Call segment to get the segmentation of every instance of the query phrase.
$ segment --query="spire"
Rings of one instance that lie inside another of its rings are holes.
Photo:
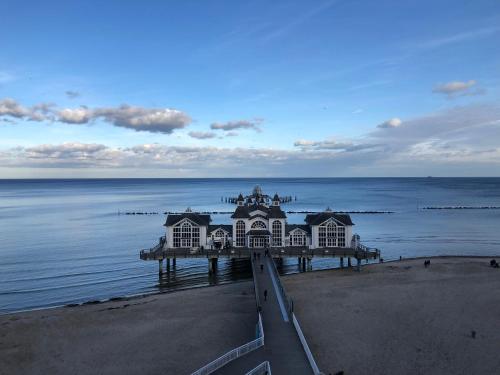
[[[272,201],[273,201],[273,206],[279,206],[280,202],[280,199],[277,193],[275,193],[275,194]]]
[[[243,206],[244,204],[244,198],[241,193],[240,193],[236,201],[238,206]]]

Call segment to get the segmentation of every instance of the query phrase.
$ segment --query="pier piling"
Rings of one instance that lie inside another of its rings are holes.
[[[162,274],[163,272],[163,259],[159,259],[159,274]]]
[[[346,258],[348,259],[347,265],[349,269],[350,267],[351,269],[352,264],[351,266],[351,257]]]
[[[359,258],[357,258],[357,272],[360,272],[361,268],[361,259]]]

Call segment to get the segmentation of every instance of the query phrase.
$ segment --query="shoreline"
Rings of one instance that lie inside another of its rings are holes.
[[[120,296],[116,296],[100,300],[96,300],[90,299],[86,301],[77,303],[62,304],[58,305],[25,309],[8,312],[0,312],[0,317],[7,315],[12,315],[35,311],[52,310],[60,308],[71,308],[90,305],[97,305],[110,302],[123,301],[127,301],[144,298],[156,295],[168,294],[200,289],[247,282],[251,280],[251,276],[247,279],[243,279],[234,281],[227,281],[211,285],[202,285],[163,291],[158,291]],[[384,260],[384,262],[374,262],[361,264],[361,269],[370,266],[381,264],[411,260],[416,260],[448,258],[482,258],[487,259],[500,258],[500,254],[495,256],[485,255],[441,255],[416,257],[402,258],[402,261],[398,258],[394,259]],[[325,272],[335,270],[348,270],[348,268],[333,267],[329,268],[305,271],[291,272],[284,274],[280,274],[280,277],[285,277],[305,273]],[[355,271],[355,266],[352,266],[352,270]]]

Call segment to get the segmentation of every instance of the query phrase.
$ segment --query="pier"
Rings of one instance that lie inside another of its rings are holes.
[[[159,272],[164,273],[164,259],[165,261],[165,267],[170,267],[170,263],[176,264],[177,259],[190,258],[195,258],[208,259],[210,273],[215,272],[217,262],[219,258],[235,259],[250,259],[252,254],[256,251],[261,253],[262,249],[249,248],[243,247],[232,247],[220,249],[199,249],[185,248],[165,249],[162,240],[158,245],[150,249],[145,249],[140,251],[140,260],[157,260],[159,263]],[[356,267],[360,267],[361,261],[375,260],[380,258],[380,250],[359,244],[356,248],[331,248],[311,249],[307,247],[292,247],[270,248],[266,249],[270,257],[274,259],[287,258],[296,258],[301,266],[305,269],[306,265],[310,263],[313,258],[340,258],[341,267],[344,267],[344,260],[347,260],[348,266],[351,266],[351,259],[356,260]]]

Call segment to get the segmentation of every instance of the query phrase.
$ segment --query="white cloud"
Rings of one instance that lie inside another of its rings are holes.
[[[87,123],[92,120],[93,115],[92,111],[85,107],[79,107],[81,108],[69,109],[64,109],[58,112],[58,121],[66,123],[75,124],[83,124]]]
[[[322,150],[326,150],[344,152],[351,152],[376,148],[378,145],[369,143],[365,144],[361,143],[345,142],[337,142],[333,140],[314,141],[301,139],[294,142],[294,146],[306,151],[314,150],[315,151]]]
[[[139,131],[145,131],[156,133],[171,134],[174,130],[183,128],[190,124],[192,120],[186,113],[178,110],[166,108],[148,108],[126,105],[115,107],[90,108],[83,106],[76,108],[70,108],[56,109],[54,105],[42,103],[29,108],[23,106],[12,99],[7,98],[0,101],[0,117],[6,116],[35,121],[41,121],[48,120],[71,124],[87,124],[99,119],[118,127],[122,127]]]
[[[214,138],[217,136],[216,133],[212,132],[190,131],[188,134],[190,137],[198,139],[209,139]]]
[[[447,96],[448,98],[452,98],[457,96],[470,95],[476,95],[484,93],[484,90],[480,89],[473,89],[477,83],[475,80],[471,80],[467,81],[454,81],[446,83],[439,84],[434,87],[433,91],[434,93],[443,94]]]
[[[216,130],[230,131],[238,129],[252,129],[256,131],[261,131],[260,124],[264,121],[261,119],[256,119],[252,120],[244,120],[230,121],[223,123],[214,123],[210,125],[211,129]]]
[[[21,105],[13,99],[9,98],[4,99],[0,100],[0,117],[6,116],[13,117],[19,119],[24,119],[32,121],[42,121],[48,118],[46,114],[49,106],[48,104],[40,104],[36,106],[32,107],[25,107]]]
[[[399,118],[392,118],[388,120],[387,120],[382,123],[377,125],[378,128],[395,128],[401,126],[402,122]]]

